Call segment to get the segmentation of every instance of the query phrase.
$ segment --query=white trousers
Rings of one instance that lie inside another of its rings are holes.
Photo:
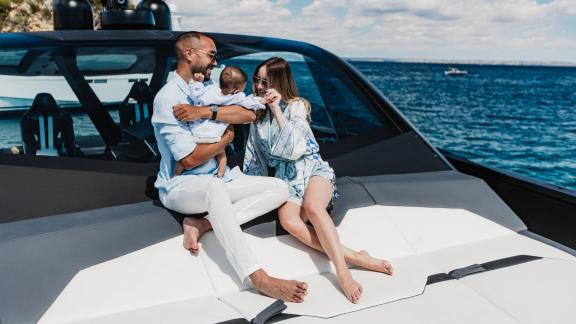
[[[252,250],[248,245],[240,226],[240,225],[277,208],[288,199],[288,189],[285,182],[278,178],[242,175],[227,183],[217,177],[203,176],[190,176],[188,180],[182,183],[165,194],[160,194],[160,199],[164,206],[170,209],[183,214],[192,214],[208,212],[207,218],[210,222],[217,238],[225,250],[227,258],[242,281],[247,280],[250,274],[261,268]]]

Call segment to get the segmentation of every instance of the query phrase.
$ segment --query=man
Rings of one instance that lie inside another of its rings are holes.
[[[188,120],[207,118],[233,124],[251,122],[256,118],[254,113],[239,106],[211,107],[193,107],[193,109],[174,109],[177,105],[190,103],[188,99],[189,89],[188,85],[195,75],[202,74],[205,79],[209,79],[211,71],[216,65],[216,47],[214,41],[206,35],[196,32],[188,32],[180,35],[176,41],[177,68],[173,76],[155,97],[152,121],[161,156],[160,168],[155,186],[159,189],[160,200],[165,207],[184,214],[208,212],[208,217],[199,219],[187,217],[183,221],[184,235],[184,247],[197,254],[199,248],[198,240],[206,231],[213,229],[217,238],[224,248],[228,259],[239,277],[243,280],[250,279],[258,291],[271,297],[293,302],[302,302],[307,292],[307,284],[299,281],[278,279],[269,276],[259,265],[240,228],[241,224],[278,207],[287,200],[287,185],[282,181],[274,178],[240,175],[227,182],[210,174],[173,176],[175,163],[178,162],[187,169],[198,168],[209,170],[216,165],[215,156],[224,150],[226,146],[232,142],[234,134],[231,128],[224,133],[220,142],[211,144],[198,144],[194,142],[193,137],[186,123],[178,121],[176,117],[186,116]]]

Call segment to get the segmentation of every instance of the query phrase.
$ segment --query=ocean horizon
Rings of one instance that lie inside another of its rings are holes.
[[[416,58],[390,58],[368,57],[344,57],[345,60],[352,62],[371,62],[394,63],[432,64],[439,64],[446,65],[444,64],[457,65],[485,65],[508,66],[521,66],[544,67],[576,67],[576,62],[560,61],[540,61],[518,60],[470,60],[448,59],[438,59]]]

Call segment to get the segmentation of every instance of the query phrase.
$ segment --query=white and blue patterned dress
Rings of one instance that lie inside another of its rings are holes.
[[[331,182],[333,186],[333,199],[337,197],[334,171],[327,162],[323,161],[319,153],[319,146],[308,123],[308,112],[302,100],[296,100],[285,106],[281,106],[287,121],[283,128],[279,129],[276,120],[269,121],[271,112],[267,111],[263,118],[254,122],[250,128],[250,133],[245,154],[243,168],[244,173],[249,175],[268,176],[268,166],[276,168],[275,177],[286,181],[289,187],[289,200],[301,206],[309,179],[313,176],[320,176]]]

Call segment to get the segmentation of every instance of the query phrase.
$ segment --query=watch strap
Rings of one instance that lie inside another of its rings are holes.
[[[210,120],[216,120],[217,115],[218,111],[218,106],[214,105],[210,105],[212,114]]]

